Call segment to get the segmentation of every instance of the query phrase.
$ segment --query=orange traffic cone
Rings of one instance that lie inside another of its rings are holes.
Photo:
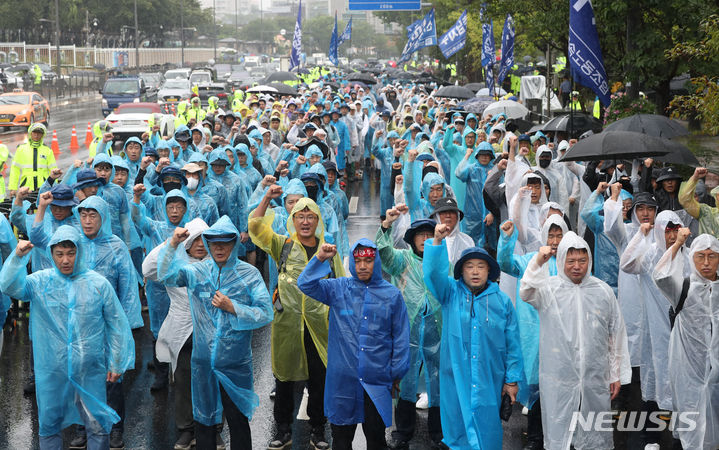
[[[172,106],[172,114],[175,115],[176,115],[176,108],[174,104],[170,105]]]
[[[72,154],[76,154],[79,149],[79,145],[77,137],[76,128],[73,124],[71,135],[71,139],[69,148]]]
[[[51,148],[55,157],[57,157],[60,153],[59,143],[58,141],[57,134],[56,130],[53,130],[52,140],[51,144]]]
[[[88,122],[88,125],[85,138],[84,145],[87,148],[89,148],[93,139],[93,136],[91,126],[91,122]]]

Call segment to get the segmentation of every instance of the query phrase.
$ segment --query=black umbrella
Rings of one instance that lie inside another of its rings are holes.
[[[294,96],[298,95],[297,90],[293,87],[283,83],[277,82],[273,82],[267,85],[276,89],[277,89],[277,94],[282,95]]]
[[[631,131],[643,133],[651,136],[663,138],[672,138],[678,136],[683,136],[688,134],[688,130],[678,122],[662,115],[646,114],[637,114],[618,120],[612,123],[605,128],[606,131]]]
[[[678,164],[696,167],[702,166],[699,161],[689,148],[677,141],[671,140],[665,140],[672,151],[664,156],[660,156],[655,159],[664,163]]]
[[[491,97],[473,97],[473,98],[463,101],[456,105],[467,111],[481,116],[486,108],[492,104],[496,101]]]
[[[323,85],[323,87],[330,87],[331,89],[336,91],[340,89],[340,87],[339,83],[335,82],[325,82]]]
[[[313,136],[313,137],[304,142],[305,143],[296,144],[296,146],[299,150],[300,155],[304,155],[308,148],[312,145],[317,145],[322,152],[325,159],[329,158],[329,148],[326,143]]]
[[[574,113],[555,117],[544,125],[541,131],[545,132],[555,132],[559,131],[566,132],[570,132],[570,127],[574,138],[574,136],[578,136],[587,131],[591,130],[598,134],[602,129],[602,123],[598,120],[591,116],[583,113]],[[570,120],[570,116],[573,116],[573,124]]]
[[[368,85],[361,81],[358,81],[354,80],[348,83],[351,88],[354,88],[358,86],[361,87],[366,90],[367,89],[369,88]]]
[[[296,81],[298,77],[295,73],[288,72],[284,71],[277,71],[279,72],[274,72],[270,74],[265,78],[264,83],[278,82],[291,81]]]
[[[377,80],[370,74],[366,73],[354,73],[347,76],[345,80],[352,81],[360,81],[366,84],[377,84]]]
[[[437,97],[450,98],[465,99],[469,99],[475,97],[475,94],[470,90],[465,87],[461,86],[449,85],[451,86],[444,86],[440,88],[435,92],[434,96]]]
[[[463,86],[466,88],[469,89],[476,94],[477,91],[485,87],[485,83],[477,82],[479,83],[469,83]]]
[[[588,137],[579,141],[573,146],[558,161],[620,160],[625,160],[653,156],[662,156],[677,150],[679,143],[646,135],[641,133],[626,131],[617,131],[613,132],[602,132]]]
[[[308,69],[304,68],[298,68],[297,71],[298,74],[309,74],[311,73]]]

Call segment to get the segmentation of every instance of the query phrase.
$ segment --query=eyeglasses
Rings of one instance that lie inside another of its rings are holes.
[[[714,252],[712,252],[707,254],[695,253],[693,256],[693,260],[696,262],[715,262],[719,261],[719,254]]]
[[[185,206],[179,205],[169,205],[166,207],[168,211],[173,212],[180,212],[185,210],[186,209]]]

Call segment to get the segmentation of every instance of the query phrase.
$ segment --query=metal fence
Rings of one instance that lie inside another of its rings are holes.
[[[41,83],[36,84],[34,75],[31,73],[27,74],[17,83],[10,84],[2,87],[8,91],[18,88],[28,91],[33,91],[39,93],[48,100],[52,101],[76,97],[82,97],[98,93],[108,76],[107,71],[76,70],[71,73],[50,79],[43,79]]]

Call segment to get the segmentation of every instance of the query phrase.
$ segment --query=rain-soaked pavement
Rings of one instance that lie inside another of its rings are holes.
[[[177,436],[174,422],[172,385],[169,389],[151,394],[149,388],[155,376],[146,366],[152,359],[152,338],[149,328],[149,320],[145,314],[146,327],[135,332],[136,352],[136,368],[125,375],[124,382],[126,404],[125,441],[126,449],[172,449]],[[33,396],[24,396],[22,388],[29,372],[29,346],[26,310],[20,317],[14,330],[5,330],[5,341],[0,358],[0,449],[37,449],[37,407]],[[270,326],[254,331],[253,343],[255,389],[261,401],[251,422],[253,449],[265,449],[273,432],[272,407],[274,402],[268,397],[274,385],[270,360]],[[347,226],[351,242],[363,237],[373,239],[379,223],[378,180],[365,175],[364,180],[349,185],[347,192],[353,209]],[[73,124],[77,126],[79,139],[82,145],[86,123],[101,118],[99,104],[67,106],[63,111],[55,110],[49,129],[58,129],[58,135],[68,135]],[[505,425],[504,449],[521,449],[523,440],[522,435],[527,421],[516,407],[512,417]],[[418,410],[417,430],[411,445],[412,450],[431,449],[426,427],[426,411]],[[309,424],[302,419],[295,422],[293,449],[304,450],[309,447]],[[76,156],[66,151],[69,139],[64,143],[61,138],[62,153],[58,165],[62,168],[67,167]],[[354,447],[361,450],[366,447],[362,433],[358,426]],[[71,435],[72,427],[65,431],[66,443]],[[87,153],[83,148],[76,157],[86,157]],[[301,393],[298,389],[296,405],[300,405]],[[10,135],[4,134],[0,138],[7,143]],[[225,429],[222,437],[228,442],[228,434]],[[9,149],[14,152],[14,145]]]

